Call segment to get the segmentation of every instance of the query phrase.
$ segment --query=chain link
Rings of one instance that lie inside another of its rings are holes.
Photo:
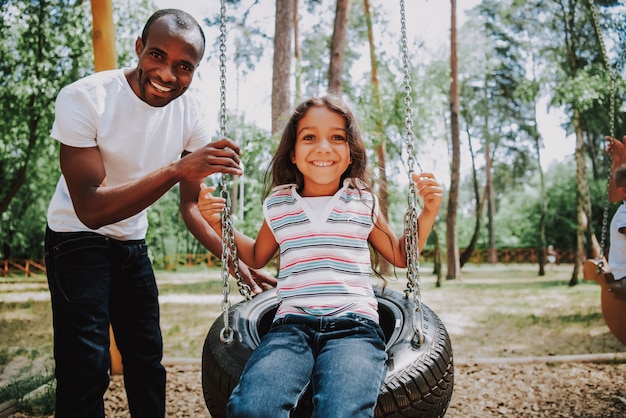
[[[229,190],[229,183],[226,175],[222,175],[220,181],[220,195],[226,202],[222,217],[222,253],[221,257],[222,267],[222,292],[223,298],[221,304],[224,325],[220,334],[220,340],[227,345],[234,341],[234,332],[230,325],[230,311],[231,303],[229,299],[230,291],[229,279],[230,275],[229,265],[232,258],[233,271],[241,294],[247,300],[251,299],[251,291],[249,286],[244,283],[240,270],[237,250],[234,235],[234,229],[231,214],[231,200]],[[225,138],[227,134],[226,89],[226,0],[220,0],[220,44],[219,48],[220,54],[219,58],[220,66],[220,107],[219,114],[221,138]]]
[[[406,136],[405,141],[406,145],[409,183],[408,206],[404,219],[405,244],[407,256],[407,287],[405,291],[406,297],[412,299],[414,309],[412,315],[413,337],[410,343],[416,348],[422,345],[424,341],[423,324],[423,313],[421,301],[421,282],[419,272],[418,220],[417,205],[417,191],[412,176],[416,162],[414,155],[414,138],[412,113],[411,82],[410,67],[407,38],[405,0],[400,0],[401,36],[401,42],[403,69],[403,81],[405,93],[405,118]]]
[[[603,38],[599,21],[599,17],[593,0],[589,0],[590,8],[594,25],[600,45],[603,60],[606,72],[609,78],[609,130],[611,138],[615,138],[615,101],[616,79],[616,74],[626,54],[626,50],[622,51],[615,66],[615,71],[611,66],[608,57],[605,43]],[[604,262],[604,252],[606,245],[608,226],[609,202],[608,196],[609,192],[612,161],[612,157],[609,153],[608,163],[609,161],[609,166],[606,184],[606,191],[607,197],[604,203],[603,212],[602,227],[600,245],[600,259],[597,268],[602,269]]]

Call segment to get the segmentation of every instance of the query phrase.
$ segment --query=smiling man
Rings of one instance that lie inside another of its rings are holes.
[[[163,417],[165,410],[165,370],[161,363],[163,348],[159,319],[158,291],[145,240],[148,223],[146,209],[178,182],[181,195],[180,208],[188,228],[203,245],[217,255],[221,254],[221,239],[201,218],[196,204],[201,182],[205,177],[218,172],[234,175],[241,175],[238,146],[227,138],[212,142],[210,120],[195,93],[188,89],[204,53],[205,39],[201,28],[191,15],[176,9],[163,9],[151,16],[135,45],[138,61],[136,68],[105,71],[88,76],[63,88],[57,97],[55,119],[50,136],[60,142],[60,165],[62,173],[48,209],[45,247],[48,279],[52,303],[57,387],[56,417],[104,417],[103,395],[108,386],[109,350],[109,322],[113,328],[122,360],[130,412],[133,417]],[[261,292],[254,280],[271,283],[272,278],[252,272],[242,263],[244,280]]]

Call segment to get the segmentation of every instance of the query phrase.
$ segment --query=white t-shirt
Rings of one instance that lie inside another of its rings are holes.
[[[626,201],[619,206],[612,219],[610,225],[610,243],[608,264],[613,275],[616,280],[626,277],[626,234],[619,232],[619,228],[626,228]]]
[[[132,90],[122,69],[94,73],[63,88],[56,99],[55,119],[50,136],[66,145],[74,147],[98,147],[106,170],[106,186],[115,186],[137,179],[177,159],[183,151],[191,152],[212,141],[206,110],[192,88],[164,107],[153,107],[139,99]],[[64,177],[61,176],[49,206],[47,220],[49,227],[57,232],[93,231],[119,240],[144,239],[148,225],[146,210],[119,222],[91,230],[81,222],[76,215]]]

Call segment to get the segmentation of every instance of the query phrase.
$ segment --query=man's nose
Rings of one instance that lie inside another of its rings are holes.
[[[176,75],[174,70],[171,66],[167,65],[162,65],[164,66],[161,66],[158,72],[160,78],[165,82],[171,82],[176,80]]]

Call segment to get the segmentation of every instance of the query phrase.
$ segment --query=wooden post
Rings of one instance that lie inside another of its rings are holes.
[[[112,0],[91,0],[92,20],[93,27],[92,36],[92,41],[94,53],[94,68],[96,72],[113,69],[117,68],[117,57],[115,45],[115,29],[113,21]],[[121,374],[123,370],[121,358],[121,355],[116,345],[112,329],[110,326],[110,353],[111,363],[110,370],[112,375]]]
[[[117,58],[115,46],[115,31],[112,12],[112,0],[91,0],[91,4],[93,24],[92,40],[94,52],[94,67],[96,72],[100,71],[113,69],[117,68]]]

